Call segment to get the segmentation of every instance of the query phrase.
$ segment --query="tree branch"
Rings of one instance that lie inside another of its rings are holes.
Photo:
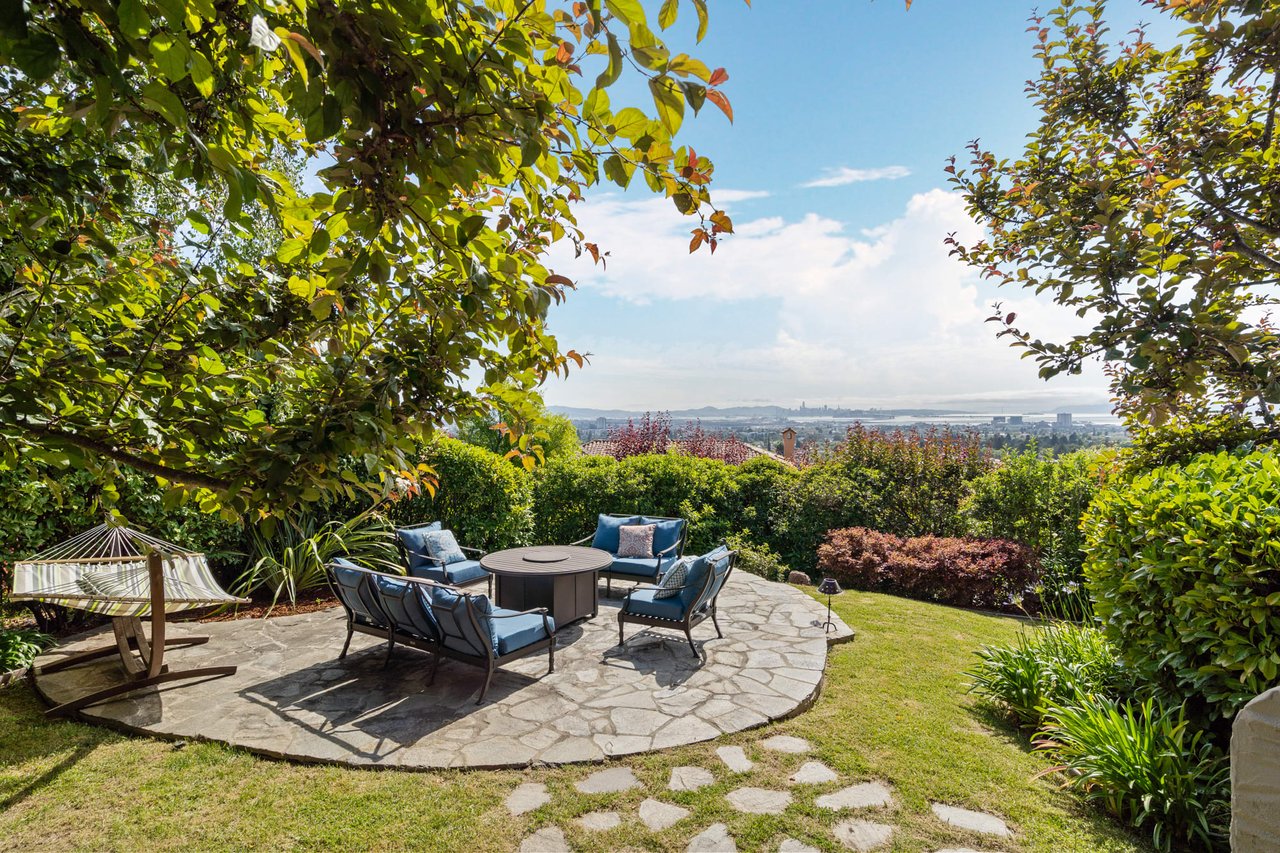
[[[63,442],[101,455],[145,473],[185,485],[219,491],[228,489],[231,482],[198,472],[179,469],[145,458],[134,451],[125,450],[90,437],[44,425],[21,421],[16,425],[39,437]]]

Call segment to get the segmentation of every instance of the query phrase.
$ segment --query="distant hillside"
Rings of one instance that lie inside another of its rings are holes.
[[[892,409],[790,408],[779,406],[747,406],[722,408],[707,406],[702,408],[671,410],[667,412],[673,420],[744,418],[778,419],[808,417],[859,418],[869,421],[897,417],[935,417],[970,414],[959,410],[925,409]],[[558,406],[549,406],[550,411],[575,419],[588,420],[602,417],[608,419],[641,418],[646,412],[614,409],[600,409]]]

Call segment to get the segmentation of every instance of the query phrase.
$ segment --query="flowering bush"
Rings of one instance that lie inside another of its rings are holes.
[[[905,538],[864,528],[832,530],[818,550],[819,570],[852,588],[885,592],[962,607],[1009,610],[1021,609],[1023,596],[1035,579],[1034,556],[1026,547],[1007,540],[939,537],[930,536]]]

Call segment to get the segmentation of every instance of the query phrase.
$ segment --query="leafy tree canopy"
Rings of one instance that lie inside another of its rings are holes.
[[[1280,68],[1280,3],[1260,0],[1145,0],[1154,11],[1175,18],[1183,30],[1177,42],[1161,48],[1140,29],[1118,39],[1105,25],[1105,3],[1069,0],[1031,23],[1042,71],[1027,89],[1042,118],[1019,159],[1003,159],[973,142],[968,165],[948,167],[974,218],[987,227],[987,238],[970,247],[951,240],[956,254],[998,281],[1045,293],[1091,322],[1091,329],[1062,342],[1038,339],[997,306],[994,318],[1014,344],[1038,362],[1042,377],[1078,372],[1087,360],[1101,357],[1109,371],[1120,410],[1134,421],[1159,424],[1171,416],[1194,419],[1212,411],[1228,411],[1274,425],[1280,398],[1280,338],[1266,315],[1280,293],[1280,153],[1276,126]]]
[[[732,118],[722,71],[667,47],[653,30],[669,28],[680,13],[696,17],[699,40],[707,28],[706,0],[665,0],[653,25],[638,0],[593,0],[561,4],[538,0],[52,0],[3,3],[0,22],[0,467],[42,462],[109,472],[120,463],[166,480],[173,501],[195,493],[207,509],[278,514],[285,506],[350,494],[362,484],[341,458],[361,457],[371,470],[405,475],[415,438],[494,404],[520,412],[542,380],[584,360],[548,334],[544,319],[573,283],[542,264],[547,247],[564,238],[598,259],[600,250],[575,225],[571,204],[602,178],[623,187],[640,181],[696,220],[694,246],[714,245],[733,225],[709,200],[710,160],[672,142],[685,117],[711,102]],[[626,74],[643,81],[650,99],[639,105],[613,105],[614,84]]]
[[[531,421],[508,423],[514,418],[503,419],[497,411],[479,414],[463,419],[456,425],[458,438],[467,443],[507,457],[514,463],[529,469],[546,460],[571,455],[579,450],[580,442],[576,428],[568,417],[539,408],[534,414]],[[529,445],[523,451],[520,447],[521,438]]]

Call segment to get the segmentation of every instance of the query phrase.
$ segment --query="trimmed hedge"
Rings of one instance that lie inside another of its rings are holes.
[[[851,588],[883,592],[962,607],[996,610],[1021,610],[1022,597],[1034,581],[1036,573],[1034,557],[1026,547],[1009,540],[935,537],[931,536],[905,538],[864,528],[832,530],[818,550],[818,564],[822,573]]]
[[[1229,720],[1244,703],[1276,683],[1280,670],[1280,457],[1270,450],[1242,455],[1223,453],[1195,456],[1187,465],[1160,467],[1127,483],[1117,482],[1099,494],[1084,521],[1087,539],[1085,568],[1097,615],[1109,637],[1138,676],[1176,701],[1189,696],[1209,723]]]

